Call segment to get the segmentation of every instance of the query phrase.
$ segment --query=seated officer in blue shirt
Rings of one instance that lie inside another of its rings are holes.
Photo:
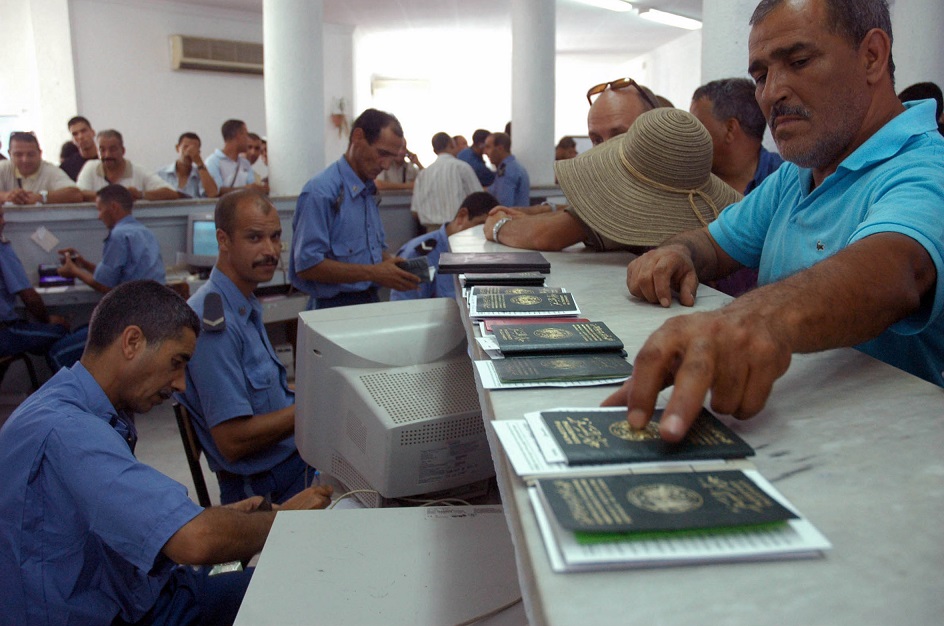
[[[203,624],[232,623],[252,571],[208,577],[208,568],[181,567],[249,559],[261,549],[276,514],[258,510],[264,498],[256,497],[229,507],[201,508],[189,498],[185,487],[134,458],[136,434],[130,418],[132,412],[144,413],[185,387],[184,368],[193,353],[200,327],[196,315],[176,293],[153,281],[135,281],[122,285],[105,296],[93,312],[87,350],[79,364],[63,369],[15,410],[0,430],[0,464],[4,469],[4,486],[0,493],[0,588],[0,620],[10,624]],[[330,500],[330,488],[313,487],[287,503],[284,508],[323,508]]]
[[[67,248],[59,251],[64,262],[57,272],[63,277],[77,278],[99,292],[106,293],[119,284],[133,280],[146,279],[166,283],[166,275],[158,241],[152,232],[130,215],[135,201],[128,189],[121,185],[110,184],[96,192],[96,207],[99,212],[99,218],[110,231],[103,244],[102,259],[97,265],[88,261],[75,248]],[[87,328],[80,328],[51,346],[48,354],[54,369],[70,366],[79,360],[87,337]]]
[[[0,207],[0,356],[8,356],[24,352],[42,354],[48,347],[66,334],[67,328],[65,320],[61,317],[48,315],[43,300],[33,287],[19,259],[16,255],[10,243],[3,238],[5,223],[2,207]],[[27,311],[36,321],[27,321],[20,318],[15,310],[17,295],[21,299]]]
[[[437,271],[441,253],[449,251],[448,237],[469,228],[484,224],[490,210],[499,204],[493,195],[487,192],[475,192],[466,197],[453,220],[443,225],[437,230],[417,237],[404,244],[396,255],[406,260],[425,256],[430,267]],[[455,297],[454,278],[453,274],[441,275],[436,271],[435,277],[431,282],[421,283],[418,288],[407,291],[390,291],[390,301],[439,297]]]
[[[310,296],[309,307],[321,309],[379,301],[378,287],[405,290],[416,288],[419,278],[396,265],[401,260],[386,251],[385,236],[376,201],[374,179],[395,160],[404,144],[402,128],[394,115],[374,109],[366,109],[353,123],[347,151],[340,159],[306,183],[298,199],[293,219],[293,230],[289,274],[293,285]]]
[[[301,491],[314,473],[298,455],[293,436],[295,423],[294,394],[288,387],[286,370],[272,347],[262,322],[262,307],[253,292],[259,284],[271,280],[278,266],[281,248],[281,224],[276,208],[259,191],[244,189],[228,193],[218,201],[215,211],[219,256],[207,282],[187,302],[204,321],[204,332],[198,340],[195,354],[187,368],[187,391],[178,398],[189,410],[210,467],[217,474],[223,504],[262,494],[278,504]]]

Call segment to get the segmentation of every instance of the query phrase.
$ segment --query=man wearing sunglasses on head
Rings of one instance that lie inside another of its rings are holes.
[[[513,247],[549,251],[556,251],[581,242],[593,249],[600,251],[624,249],[623,245],[610,240],[589,228],[569,207],[534,214],[518,208],[499,206],[491,212],[484,226],[485,238]],[[624,134],[640,115],[659,106],[653,94],[630,78],[622,78],[594,86],[587,93],[587,99],[591,106],[588,115],[588,133],[594,146],[614,137]]]

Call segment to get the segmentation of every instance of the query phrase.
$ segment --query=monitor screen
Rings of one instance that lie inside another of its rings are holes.
[[[218,243],[216,237],[216,227],[214,221],[198,220],[193,220],[192,225],[193,247],[192,254],[202,256],[209,256],[216,257],[218,253]]]

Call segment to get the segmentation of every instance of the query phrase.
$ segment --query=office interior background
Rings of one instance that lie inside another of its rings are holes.
[[[244,119],[252,131],[267,135],[265,81],[261,75],[171,69],[170,36],[177,34],[263,44],[264,10],[305,11],[308,5],[323,11],[323,69],[323,103],[310,122],[323,130],[324,155],[311,174],[343,153],[347,136],[333,125],[330,114],[342,111],[349,119],[369,106],[389,109],[401,118],[410,145],[428,164],[433,158],[428,138],[439,130],[470,136],[475,128],[501,129],[512,117],[512,5],[523,0],[94,0],[1,0],[4,35],[0,40],[0,138],[15,130],[36,130],[48,160],[56,160],[59,146],[69,138],[64,122],[77,112],[89,117],[95,129],[116,128],[124,134],[128,158],[150,170],[172,161],[177,136],[188,129],[202,136],[205,156],[221,144],[220,125],[227,118]],[[565,134],[585,135],[587,87],[626,74],[686,109],[692,92],[701,82],[725,76],[746,75],[747,21],[757,0],[648,0],[632,4],[638,11],[653,7],[703,21],[704,28],[692,31],[647,21],[638,12],[615,12],[571,0],[556,0],[554,79],[554,141]],[[944,2],[892,0],[898,82],[901,87],[924,79],[944,83],[944,44],[934,29],[944,21]]]

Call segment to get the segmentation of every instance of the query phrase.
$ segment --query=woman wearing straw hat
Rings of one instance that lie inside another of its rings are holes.
[[[625,134],[604,143],[576,158],[555,163],[555,172],[563,192],[580,218],[590,227],[610,239],[628,246],[656,246],[680,232],[707,225],[716,218],[723,208],[741,199],[742,195],[711,173],[712,145],[710,136],[702,124],[690,113],[677,109],[659,108],[641,115]]]

